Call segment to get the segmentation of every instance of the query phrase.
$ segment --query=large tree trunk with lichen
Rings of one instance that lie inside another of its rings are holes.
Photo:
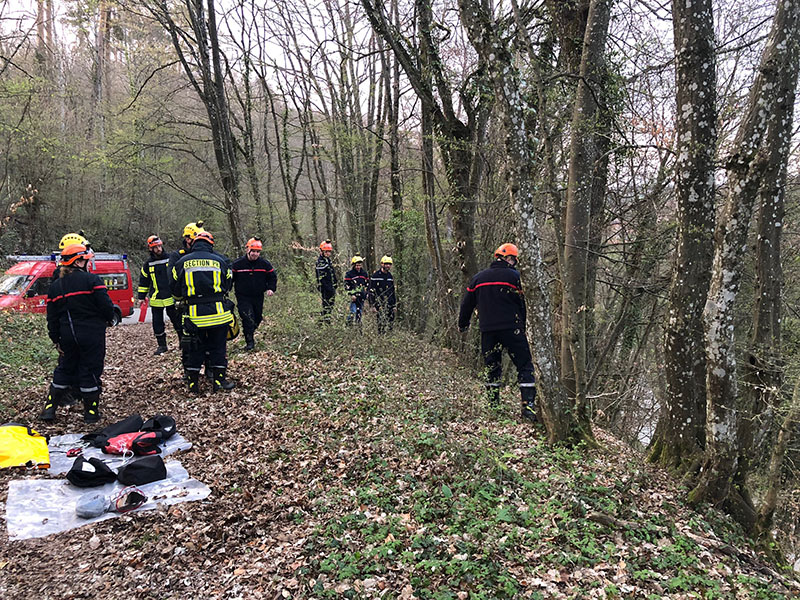
[[[691,6],[679,1],[673,2],[673,23],[676,60],[676,139],[675,194],[677,203],[678,237],[670,291],[664,353],[666,389],[665,399],[650,459],[680,472],[688,470],[698,463],[704,446],[705,400],[705,355],[702,322],[702,312],[705,302],[713,253],[714,201],[714,157],[716,142],[716,85],[712,0],[699,0]]]
[[[771,151],[764,143],[765,134],[772,121],[785,119],[788,115],[777,112],[784,88],[781,83],[789,78],[796,78],[797,60],[787,60],[787,53],[797,42],[800,31],[800,5],[789,0],[781,0],[762,57],[759,71],[751,88],[748,105],[734,144],[734,153],[728,161],[729,191],[715,234],[715,251],[710,288],[703,316],[706,336],[707,373],[706,451],[702,473],[688,499],[694,503],[705,501],[724,505],[735,518],[741,519],[740,510],[746,512],[746,497],[731,485],[738,468],[739,448],[737,413],[738,391],[734,342],[734,308],[742,273],[742,257],[753,212],[754,202],[763,180],[764,155]]]

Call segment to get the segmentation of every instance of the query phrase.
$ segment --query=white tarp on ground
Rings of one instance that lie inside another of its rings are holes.
[[[77,488],[64,479],[26,479],[10,481],[6,509],[6,517],[9,540],[18,540],[41,537],[75,528],[86,524],[121,516],[117,513],[106,513],[96,518],[84,519],[76,516],[75,507],[79,499],[86,494],[93,495],[99,493],[112,496],[125,487],[117,482],[91,488]],[[210,488],[201,482],[191,478],[185,468],[176,460],[166,461],[167,479],[137,487],[149,498],[145,504],[128,514],[157,508],[159,504],[168,505],[203,499],[209,496]]]
[[[103,453],[100,449],[88,446],[80,439],[83,434],[68,434],[64,435],[51,437],[48,444],[50,455],[50,467],[47,471],[52,475],[57,475],[68,472],[75,460],[75,457],[67,457],[66,453],[70,448],[82,447],[84,459],[96,457],[106,462],[111,469],[115,471],[125,462],[132,462],[130,458],[124,460],[122,456],[111,455]],[[192,444],[177,433],[161,444],[161,456],[165,457],[176,452],[190,449]],[[133,460],[140,458],[135,456]]]

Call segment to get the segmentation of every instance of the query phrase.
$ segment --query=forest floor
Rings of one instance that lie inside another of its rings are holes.
[[[683,505],[683,491],[661,470],[645,465],[641,456],[599,429],[600,450],[552,448],[543,443],[542,429],[518,421],[517,394],[506,388],[502,415],[485,410],[478,378],[453,355],[401,331],[376,340],[372,322],[365,323],[364,336],[340,326],[316,327],[312,315],[313,297],[305,297],[303,310],[277,295],[267,301],[266,320],[257,334],[257,352],[242,353],[242,339],[229,344],[230,376],[238,385],[233,392],[190,396],[183,390],[177,350],[156,359],[150,325],[121,326],[109,331],[103,407],[103,426],[133,414],[171,414],[194,448],[177,456],[191,475],[213,489],[208,499],[123,516],[40,539],[9,541],[5,526],[0,533],[0,598],[184,599],[189,598],[586,598],[800,598],[793,572],[769,563],[752,550],[741,533],[716,511],[695,512]],[[77,407],[61,413],[52,426],[35,423],[56,357],[43,334],[42,318],[0,316],[0,422],[19,421],[50,435],[87,431]],[[5,505],[9,479],[48,476],[45,472],[0,472],[0,501]]]

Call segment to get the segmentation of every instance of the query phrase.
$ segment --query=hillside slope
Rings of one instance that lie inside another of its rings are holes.
[[[232,393],[190,397],[182,390],[176,350],[155,359],[149,325],[121,326],[109,332],[104,424],[132,414],[171,414],[195,448],[179,457],[191,475],[213,488],[209,499],[126,516],[38,540],[9,542],[4,526],[0,532],[0,597],[9,598],[437,598],[782,598],[800,595],[792,577],[757,557],[727,521],[712,510],[703,515],[685,508],[675,483],[602,431],[597,432],[604,449],[593,452],[546,447],[540,430],[517,421],[517,394],[505,389],[502,416],[484,410],[479,381],[450,354],[401,332],[375,341],[372,323],[366,323],[364,336],[338,326],[314,327],[311,298],[301,309],[276,295],[257,337],[257,353],[241,354],[242,340],[232,343],[230,375],[239,385]],[[0,408],[3,420],[34,423],[54,360],[41,336],[41,322],[0,317],[5,348],[0,356]],[[40,431],[50,434],[87,430],[76,407]],[[0,473],[0,500],[6,500],[8,479],[46,474]]]

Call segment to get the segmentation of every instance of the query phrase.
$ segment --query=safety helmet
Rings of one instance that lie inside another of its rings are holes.
[[[183,233],[183,237],[189,237],[194,240],[198,233],[204,231],[203,227],[204,223],[203,220],[195,222],[189,223],[184,227]]]
[[[203,240],[208,242],[213,245],[214,241],[213,235],[209,231],[202,230],[197,233],[193,240],[194,241]]]
[[[332,251],[333,247],[330,241],[331,240],[326,240],[321,243],[320,243],[319,247],[321,251]]]
[[[509,243],[505,243],[500,246],[497,249],[494,253],[495,257],[502,258],[509,256],[514,256],[512,257],[518,258],[518,249],[516,245]]]
[[[67,246],[77,244],[81,244],[85,246],[89,246],[88,240],[80,233],[73,233],[66,233],[61,239],[59,245],[59,250],[64,250]]]
[[[90,259],[94,253],[83,244],[70,244],[61,251],[60,264],[68,266],[73,264],[78,259],[83,258]]]
[[[387,255],[384,255],[380,260],[380,264],[388,264],[392,265],[393,261],[391,257]]]
[[[245,248],[247,250],[256,250],[260,251],[263,249],[263,245],[260,239],[256,238],[252,238],[247,241]]]
[[[157,235],[152,235],[147,238],[147,245],[149,249],[152,249],[159,245],[163,245],[163,243]]]
[[[364,262],[364,260],[361,256],[357,255],[354,255],[351,260],[351,264],[362,263]]]

